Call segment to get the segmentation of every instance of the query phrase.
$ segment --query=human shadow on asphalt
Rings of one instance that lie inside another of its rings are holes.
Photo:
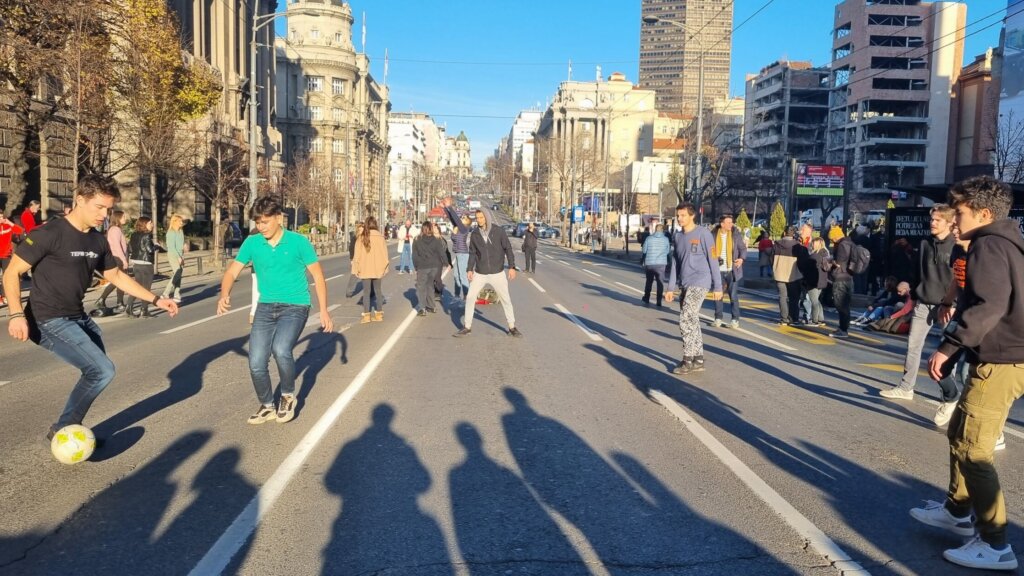
[[[627,296],[618,291],[601,286],[591,284],[583,283],[580,287],[598,294],[602,297],[642,308],[650,308],[653,310],[660,310],[656,305],[645,306],[640,296],[632,297]],[[641,280],[637,287],[642,290],[644,278],[641,275]],[[671,310],[671,306],[663,306],[661,310]],[[652,289],[652,297],[656,297],[656,292]]]
[[[305,343],[306,347],[302,354],[295,360],[297,378],[302,378],[297,393],[296,417],[304,408],[306,399],[313,388],[320,373],[337,357],[340,365],[347,364],[348,360],[347,355],[348,343],[343,333],[337,332],[326,333],[318,329],[297,341],[296,346]]]
[[[324,478],[324,488],[341,499],[340,512],[332,527],[331,539],[322,552],[322,574],[331,576],[343,574],[374,574],[431,567],[430,574],[454,574],[444,537],[436,520],[420,508],[418,498],[431,488],[432,478],[412,446],[391,428],[396,412],[392,406],[381,403],[372,410],[372,424],[358,437],[346,443],[341,449]]]
[[[674,367],[678,360],[670,355],[664,353],[642,345],[632,340],[624,333],[580,315],[575,316],[593,331],[617,345],[662,363],[666,365],[666,370]],[[542,310],[564,318],[563,312],[551,307],[546,307]]]
[[[941,549],[962,545],[962,539],[945,536],[910,519],[907,511],[927,498],[942,500],[942,488],[897,471],[894,480],[837,455],[835,451],[803,440],[791,444],[779,439],[749,421],[742,412],[727,404],[706,388],[707,373],[685,378],[673,377],[649,366],[613,353],[596,344],[585,344],[586,348],[604,357],[609,365],[624,375],[637,390],[649,397],[656,389],[730,437],[747,444],[773,465],[826,495],[837,513],[843,516],[847,525],[883,552],[882,557],[892,558],[903,564],[931,562],[931,568],[913,571],[921,574],[956,573],[953,567],[941,559]],[[880,555],[876,550],[861,550],[854,544],[836,539],[837,544],[857,561]],[[866,566],[874,574],[892,574],[897,572],[886,565]],[[946,461],[948,454],[936,452],[936,460]]]
[[[565,425],[534,410],[520,391],[506,387],[502,392],[514,409],[501,417],[508,445],[526,482],[542,502],[581,532],[610,575],[617,575],[715,564],[722,573],[745,574],[795,574],[792,570],[759,546],[728,528],[696,513],[636,461],[623,454],[617,455],[618,460],[628,464],[625,476]],[[586,344],[585,348],[605,350],[601,346]],[[703,544],[714,541],[714,547]]]
[[[249,340],[247,335],[219,342],[190,354],[167,373],[169,384],[166,388],[126,408],[93,427],[93,431],[98,438],[105,440],[104,445],[94,455],[92,460],[100,461],[117,456],[130,448],[134,443],[129,444],[118,436],[129,427],[199,393],[203,386],[205,373],[212,363],[231,353],[248,357],[243,345]]]
[[[717,338],[729,343],[742,346],[773,359],[772,363],[765,362],[748,355],[741,355],[732,350],[705,343],[705,349],[726,358],[730,358],[749,367],[820,396],[838,401],[868,411],[894,418],[932,430],[934,426],[930,419],[924,418],[900,403],[888,401],[877,395],[878,388],[863,381],[866,377],[832,365],[826,366],[814,361],[727,334],[715,334]],[[808,380],[795,376],[779,366],[806,369],[820,374],[825,378],[840,380],[863,390],[862,393],[848,392],[829,386],[816,384]]]
[[[590,575],[583,560],[556,523],[536,499],[522,479],[513,471],[492,460],[486,453],[483,440],[478,430],[466,421],[455,425],[455,434],[465,453],[465,458],[450,471],[448,479],[454,525],[461,557],[471,575],[503,575],[511,571],[530,573],[556,573],[562,575]]]
[[[240,509],[218,509],[220,502],[211,509],[209,505],[199,522],[194,515],[188,526],[178,524],[173,542],[166,537],[171,530],[161,530],[179,486],[174,478],[180,467],[207,444],[212,435],[210,431],[194,431],[177,438],[158,455],[93,497],[17,564],[19,575],[47,574],[106,575],[170,573],[186,573],[192,568],[194,555],[205,553],[204,541],[212,543],[227,526]],[[206,477],[205,482],[224,481],[218,474],[216,478]],[[255,489],[250,487],[249,497]],[[228,492],[224,497],[233,498]],[[237,482],[231,488],[238,489]]]

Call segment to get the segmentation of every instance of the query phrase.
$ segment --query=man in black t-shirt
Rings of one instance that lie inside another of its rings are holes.
[[[3,278],[3,286],[9,295],[20,294],[19,276],[31,270],[33,279],[28,308],[23,308],[20,298],[15,297],[9,301],[9,334],[19,342],[31,339],[81,371],[82,375],[73,389],[59,419],[51,426],[48,438],[64,426],[81,423],[93,402],[114,377],[114,365],[105,352],[98,327],[84,311],[83,298],[95,272],[101,272],[106,279],[129,295],[150,302],[174,316],[177,312],[177,305],[170,298],[160,298],[138,284],[121,269],[112,254],[104,234],[97,231],[120,196],[116,186],[108,180],[87,175],[79,181],[72,211],[65,216],[33,230],[17,248]]]

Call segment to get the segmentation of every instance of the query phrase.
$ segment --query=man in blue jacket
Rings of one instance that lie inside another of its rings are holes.
[[[681,361],[671,372],[681,375],[704,370],[703,342],[699,319],[700,308],[709,290],[713,293],[714,301],[720,301],[722,297],[722,279],[714,252],[714,240],[709,230],[697,226],[694,218],[696,210],[693,204],[683,203],[678,205],[676,211],[681,230],[675,234],[668,291],[665,296],[667,302],[672,302],[678,285],[680,306],[679,326],[683,345],[683,356]]]
[[[669,240],[664,232],[664,226],[659,224],[655,229],[654,233],[646,237],[642,247],[644,259],[644,268],[646,279],[643,300],[645,305],[649,305],[652,285],[657,282],[656,302],[658,307],[662,306],[663,297],[665,272],[671,249]]]

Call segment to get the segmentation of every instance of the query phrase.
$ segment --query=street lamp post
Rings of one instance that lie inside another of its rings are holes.
[[[702,171],[703,165],[702,158],[703,136],[704,94],[704,51],[701,30],[695,32],[689,27],[679,21],[651,16],[643,16],[642,21],[647,24],[654,24],[661,22],[675,26],[683,30],[690,35],[686,42],[692,39],[696,40],[700,52],[698,59],[698,89],[697,112],[697,137],[695,157],[696,161],[692,193],[698,210],[701,224],[703,223],[702,194]]]
[[[260,30],[271,23],[277,18],[288,14],[288,11],[272,13],[253,17],[250,44],[249,99],[248,103],[249,127],[248,141],[249,151],[249,192],[246,204],[246,213],[244,217],[248,218],[249,213],[255,201],[258,186],[256,122],[257,102],[257,52],[258,46],[257,35]],[[299,15],[320,16],[314,10],[292,10],[290,15]]]

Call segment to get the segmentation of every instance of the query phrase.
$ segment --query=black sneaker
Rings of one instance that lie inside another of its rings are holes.
[[[693,370],[693,364],[691,360],[684,359],[672,370],[672,374],[683,375],[687,374]]]
[[[510,336],[517,337],[521,337],[523,336],[521,332],[515,327],[511,327],[513,328],[510,328],[508,333]]]
[[[257,412],[248,418],[247,422],[254,425],[261,424],[268,421],[277,420],[277,413],[272,405],[270,406],[261,406]]]
[[[463,328],[452,336],[458,338],[467,336],[471,334],[471,329],[467,328]]]

